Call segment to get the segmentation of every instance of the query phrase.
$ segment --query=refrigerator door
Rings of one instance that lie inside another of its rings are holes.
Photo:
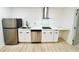
[[[17,44],[17,29],[3,29],[4,33],[4,36],[5,44]]]
[[[15,18],[3,18],[2,20],[3,28],[17,28],[17,24],[15,23],[17,23]]]

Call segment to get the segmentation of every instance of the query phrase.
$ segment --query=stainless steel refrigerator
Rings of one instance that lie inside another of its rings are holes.
[[[18,29],[17,29],[18,28],[18,25],[19,27],[21,26],[20,24],[19,25],[17,23],[18,23],[16,18],[4,18],[2,19],[2,25],[3,25],[4,42],[5,41],[5,44],[17,44],[18,43],[18,33],[17,33],[18,32]],[[20,25],[20,26],[19,26]]]

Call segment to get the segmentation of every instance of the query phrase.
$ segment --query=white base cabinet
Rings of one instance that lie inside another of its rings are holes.
[[[40,41],[45,42],[53,42],[53,31],[48,29],[44,30],[42,30],[42,40]]]
[[[58,41],[58,37],[59,37],[59,30],[53,30],[53,29],[42,29],[42,31],[41,31],[41,37],[40,38],[41,38],[41,42],[57,42]],[[30,29],[22,29],[20,28],[18,29],[18,38],[19,38],[19,42],[32,42],[32,40],[33,38],[31,38],[32,37],[31,35],[32,34]],[[33,36],[34,37],[35,34],[35,37],[37,37],[37,34],[35,33]],[[36,39],[36,40],[38,40]],[[34,39],[35,40],[35,39]]]
[[[45,42],[57,42],[58,41],[59,31],[58,30],[46,29],[47,30],[42,30],[42,40],[40,41]]]
[[[27,29],[18,29],[18,34],[19,42],[31,42],[31,30]]]

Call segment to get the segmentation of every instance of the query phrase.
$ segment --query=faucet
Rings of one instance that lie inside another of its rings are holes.
[[[29,25],[27,20],[26,23],[27,28]]]

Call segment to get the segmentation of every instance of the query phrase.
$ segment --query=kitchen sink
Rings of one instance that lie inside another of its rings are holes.
[[[24,29],[30,29],[32,27],[21,27]]]

